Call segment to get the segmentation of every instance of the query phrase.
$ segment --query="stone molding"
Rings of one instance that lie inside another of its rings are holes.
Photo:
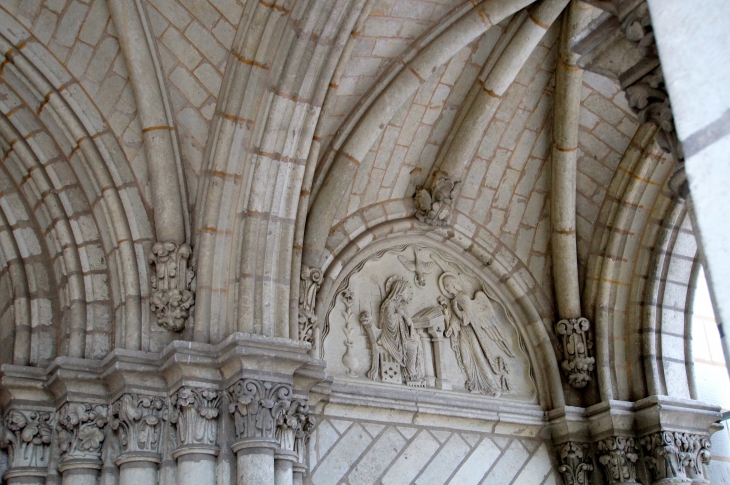
[[[622,436],[613,436],[597,442],[595,447],[598,462],[602,465],[607,481],[608,485],[621,484],[630,484],[637,483],[636,474],[636,463],[638,460],[638,452],[634,438]]]
[[[68,402],[62,406],[57,415],[58,419],[57,429],[62,462],[78,460],[84,460],[101,463],[102,445],[107,433],[106,426],[109,422],[110,414],[110,407],[106,405],[86,403]]]
[[[416,209],[415,217],[422,222],[435,226],[447,226],[453,209],[454,197],[454,192],[460,184],[460,182],[444,177],[436,180],[433,184],[431,190],[424,187],[417,187],[414,197]]]
[[[158,242],[153,245],[149,257],[149,262],[154,267],[151,278],[151,285],[150,308],[157,318],[157,324],[171,332],[177,332],[181,331],[190,315],[190,311],[194,304],[194,295],[193,282],[195,274],[191,265],[192,259],[192,248],[186,243],[179,244],[168,241],[166,242]]]
[[[321,286],[323,280],[323,276],[320,269],[313,267],[302,265],[300,273],[299,298],[298,317],[299,339],[310,344],[314,342],[314,335],[317,319],[315,306],[317,294]]]
[[[111,428],[117,432],[121,448],[120,460],[133,456],[141,458],[148,455],[150,461],[159,461],[162,426],[162,422],[168,418],[167,399],[155,396],[132,394],[123,394],[112,406],[112,418],[110,422]]]
[[[176,427],[179,447],[173,455],[178,456],[186,449],[195,449],[196,454],[206,449],[212,454],[217,454],[218,449],[217,444],[219,408],[222,396],[221,392],[214,389],[190,387],[181,387],[170,399],[171,407],[170,420]]]
[[[558,470],[562,476],[565,485],[588,485],[590,482],[590,474],[593,470],[593,468],[590,451],[590,444],[574,441],[569,441],[556,446],[556,450],[560,464]]]
[[[557,322],[555,330],[560,339],[559,349],[564,359],[561,363],[561,368],[568,379],[569,384],[576,389],[584,388],[592,379],[591,375],[594,369],[595,358],[590,356],[589,352],[593,345],[590,335],[590,323],[587,318],[581,317],[580,318],[564,319]]]
[[[3,429],[0,438],[0,447],[8,449],[8,457],[9,473],[32,472],[32,468],[44,475],[49,463],[54,413],[25,409],[10,409],[3,419]]]

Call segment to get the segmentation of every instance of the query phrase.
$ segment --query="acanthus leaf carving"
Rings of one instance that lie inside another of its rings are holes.
[[[684,482],[701,483],[705,480],[704,466],[709,465],[711,458],[711,443],[708,437],[689,433],[668,431],[661,431],[641,438],[641,444],[644,449],[644,462],[654,481],[666,479],[671,479]]]
[[[103,442],[106,436],[106,426],[109,422],[110,414],[110,409],[109,405],[69,402],[58,411],[58,425],[59,443],[62,461],[78,459],[100,460]]]
[[[423,187],[418,187],[414,196],[416,211],[415,215],[418,220],[436,226],[444,226],[448,224],[450,216],[452,212],[454,203],[453,194],[460,182],[443,177],[436,180],[431,189]]]
[[[613,484],[636,483],[636,464],[638,456],[634,439],[629,437],[616,436],[618,437],[610,437],[600,441],[596,445],[599,463],[603,466],[608,484],[613,485]]]
[[[275,439],[278,420],[291,406],[292,392],[291,385],[287,384],[267,382],[249,378],[240,380],[234,384],[226,391],[229,401],[229,411],[233,417],[237,439]]]
[[[153,245],[149,259],[154,268],[151,278],[151,288],[150,305],[151,309],[156,315],[158,324],[169,331],[176,332],[181,331],[190,315],[190,311],[194,304],[194,290],[193,285],[194,271],[191,265],[192,249],[187,243],[178,244],[173,242],[158,242]]]
[[[563,356],[561,367],[571,386],[577,389],[583,388],[590,382],[595,363],[595,358],[590,356],[589,351],[593,345],[589,335],[590,323],[585,317],[560,320],[555,327],[556,332],[560,338],[559,349]]]
[[[298,458],[298,462],[305,463],[304,459],[307,442],[316,424],[316,418],[311,414],[308,402],[301,399],[295,399],[291,403],[288,409],[281,413],[277,419],[276,437],[282,450],[295,452]]]
[[[219,390],[192,387],[181,387],[171,398],[172,411],[169,419],[176,427],[179,446],[208,446],[213,447],[217,445],[219,406],[223,395]]]
[[[160,449],[162,421],[167,419],[167,400],[160,397],[134,394],[123,394],[112,406],[112,418],[110,422],[111,428],[117,431],[122,453],[159,453]]]
[[[573,441],[569,441],[556,447],[560,464],[557,470],[561,473],[565,485],[588,485],[590,482],[590,472],[594,469],[591,463],[590,444]]]
[[[313,343],[314,335],[314,329],[317,323],[317,319],[315,310],[316,296],[322,282],[322,273],[320,269],[303,265],[300,274],[299,301],[298,319],[299,329],[299,340],[306,342]]]
[[[47,468],[50,456],[50,446],[52,434],[51,422],[53,417],[51,413],[40,411],[11,409],[5,416],[3,421],[4,429],[0,439],[0,448],[8,448],[8,457],[9,469],[20,467],[28,467]]]

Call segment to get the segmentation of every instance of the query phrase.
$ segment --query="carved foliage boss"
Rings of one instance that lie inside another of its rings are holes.
[[[149,259],[154,268],[151,278],[151,287],[150,308],[155,313],[159,325],[170,331],[177,332],[183,329],[188,318],[190,310],[194,304],[194,291],[192,287],[194,272],[190,265],[191,261],[192,251],[189,245],[184,243],[178,244],[171,242],[159,242],[153,245]]]
[[[586,386],[591,379],[591,374],[594,368],[595,359],[589,355],[589,351],[592,347],[592,342],[589,335],[590,325],[589,321],[585,318],[581,317],[576,319],[568,319],[560,320],[556,325],[556,332],[560,337],[560,343],[559,348],[563,355],[564,359],[561,364],[561,368],[567,377],[571,386],[575,388],[582,388]]]

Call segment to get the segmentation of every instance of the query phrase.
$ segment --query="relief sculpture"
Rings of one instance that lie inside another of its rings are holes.
[[[327,339],[324,345],[325,359],[336,353],[342,370],[333,372],[349,379],[364,379],[391,384],[459,391],[492,397],[508,397],[516,399],[534,399],[535,391],[528,358],[511,313],[484,281],[472,270],[455,258],[427,246],[408,244],[381,251],[360,262],[341,280],[326,320],[327,333],[333,325],[346,335],[344,346],[341,339]]]

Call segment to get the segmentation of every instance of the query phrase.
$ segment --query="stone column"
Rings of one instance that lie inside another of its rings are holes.
[[[4,428],[0,441],[0,447],[8,448],[8,470],[3,476],[3,480],[10,485],[18,484],[41,485],[45,482],[50,455],[50,448],[52,429],[49,423],[52,417],[52,413],[40,411],[11,409],[6,415],[3,422]]]
[[[593,470],[592,460],[590,454],[590,444],[573,441],[568,441],[556,446],[556,450],[560,464],[558,470],[562,475],[564,483],[574,485],[588,485],[590,483],[590,474]]]
[[[122,452],[115,462],[120,468],[120,485],[128,485],[153,484],[157,482],[157,474],[158,466],[161,460],[160,449],[162,420],[166,418],[166,400],[160,397],[134,394],[125,394],[112,405],[112,417],[110,421],[112,429],[117,431]]]
[[[638,459],[638,451],[636,448],[635,441],[632,437],[614,436],[598,441],[596,444],[597,461],[601,464],[606,476],[607,484],[612,485],[639,485],[636,476],[636,468],[635,464]]]
[[[103,464],[101,459],[102,445],[106,435],[106,426],[109,421],[110,410],[108,405],[70,402],[63,405],[58,412],[58,430],[59,446],[61,453],[61,462],[57,469],[62,475],[62,484],[67,485],[96,485],[99,473]]]
[[[176,426],[179,446],[172,455],[177,461],[178,466],[177,477],[177,485],[204,485],[213,483],[216,475],[216,458],[219,452],[217,442],[219,407],[222,395],[220,391],[201,388],[181,387],[171,398],[172,411],[171,420]]]
[[[435,374],[435,388],[446,390],[451,390],[452,386],[449,380],[444,377],[445,359],[445,353],[449,351],[449,347],[444,336],[444,329],[442,325],[429,327],[428,332],[431,337],[433,345],[434,368]],[[439,301],[441,305],[447,305],[447,303]]]
[[[274,452],[280,448],[276,435],[278,424],[282,415],[288,411],[291,405],[292,389],[290,384],[275,383],[253,379],[243,379],[238,381],[226,391],[229,398],[229,412],[233,415],[237,440],[231,448],[237,455],[237,485],[275,484]]]
[[[641,442],[644,453],[644,462],[652,480],[652,484],[670,485],[709,484],[709,479],[707,481],[704,467],[710,463],[711,457],[709,436],[705,436],[675,431],[661,431],[642,437]]]
[[[433,353],[433,347],[431,344],[431,339],[426,329],[418,328],[417,332],[420,338],[422,346],[424,361],[425,378],[427,387],[435,387],[436,380]]]

